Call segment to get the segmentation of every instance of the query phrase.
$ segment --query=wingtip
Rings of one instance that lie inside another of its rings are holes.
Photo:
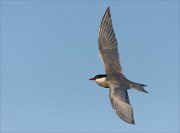
[[[135,125],[135,121],[133,120],[131,124],[134,125]]]
[[[135,125],[135,120],[134,119],[131,121],[126,123],[130,124]]]
[[[133,125],[135,125],[135,121],[133,120],[131,121],[124,121],[127,123]]]
[[[110,7],[108,6],[106,10],[106,14],[108,12],[110,12]]]
[[[125,122],[129,124],[135,125],[135,122],[133,114],[132,113],[132,117],[133,118],[129,119],[121,113],[118,111],[114,110],[120,119],[121,119]]]

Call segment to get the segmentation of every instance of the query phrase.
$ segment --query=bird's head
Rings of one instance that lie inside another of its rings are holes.
[[[94,76],[95,77],[88,79],[90,80],[94,80],[97,84],[101,86],[101,87],[108,88],[109,86],[106,80],[106,75],[101,74]]]
[[[94,80],[95,81],[99,79],[100,79],[104,78],[103,79],[107,76],[103,74],[101,74],[94,76],[95,77],[88,79],[90,80]]]

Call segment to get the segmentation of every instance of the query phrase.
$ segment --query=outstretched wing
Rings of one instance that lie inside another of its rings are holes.
[[[113,28],[111,17],[110,11],[109,7],[108,7],[104,15],[100,25],[98,36],[98,42],[99,52],[102,60],[104,64],[106,73],[113,73],[122,72],[122,68],[120,64],[120,61],[118,51],[118,45]]]
[[[135,124],[135,123],[133,115],[133,109],[130,104],[130,102],[128,97],[127,88],[129,87],[125,86],[121,86],[117,84],[116,85],[115,83],[110,85],[110,91],[109,95],[111,103],[112,106],[117,115],[124,121],[130,124]]]

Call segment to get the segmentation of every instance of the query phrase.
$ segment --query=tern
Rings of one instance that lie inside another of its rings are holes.
[[[105,88],[109,88],[109,96],[112,107],[115,112],[118,116],[120,118],[124,121],[130,124],[135,124],[135,122],[133,114],[133,109],[130,103],[127,90],[130,89],[134,89],[142,92],[149,93],[143,88],[148,85],[146,85],[138,83],[128,80],[125,76],[122,71],[122,67],[120,63],[120,59],[118,51],[118,45],[117,41],[113,27],[112,22],[110,10],[109,6],[106,10],[101,22],[99,29],[98,36],[98,43],[99,53],[105,68],[105,74],[99,74],[88,80],[93,80],[100,86]]]

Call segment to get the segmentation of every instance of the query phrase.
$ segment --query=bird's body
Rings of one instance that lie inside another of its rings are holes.
[[[104,64],[106,74],[99,74],[89,80],[93,80],[100,86],[105,88],[109,88],[109,95],[111,103],[112,106],[117,115],[124,121],[131,124],[135,124],[134,118],[133,115],[133,109],[131,106],[128,95],[127,90],[131,88],[140,91],[147,93],[147,92],[143,87],[147,85],[137,83],[129,80],[126,78],[122,71],[122,67],[120,63],[120,59],[119,57],[117,40],[116,39],[112,24],[111,16],[109,7],[108,7],[104,15],[99,29],[98,38],[98,44],[100,56]]]

